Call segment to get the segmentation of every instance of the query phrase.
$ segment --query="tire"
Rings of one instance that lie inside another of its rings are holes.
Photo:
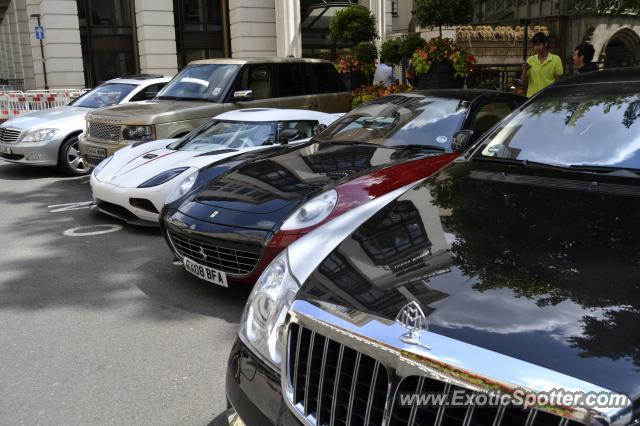
[[[58,169],[66,174],[74,176],[79,176],[88,174],[91,170],[91,168],[80,155],[78,144],[78,138],[75,136],[64,141],[60,147],[58,159]]]

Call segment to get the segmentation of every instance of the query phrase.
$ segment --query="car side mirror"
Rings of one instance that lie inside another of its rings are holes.
[[[279,132],[279,143],[284,144],[288,144],[289,141],[295,139],[299,136],[299,130],[294,128],[287,128],[289,129],[284,129]]]
[[[328,127],[326,124],[324,124],[320,123],[320,124],[315,125],[313,131],[314,135],[315,135],[321,132]]]
[[[238,91],[234,91],[234,101],[249,101],[253,99],[253,91],[251,90],[242,90]]]
[[[462,152],[466,150],[471,144],[473,140],[474,132],[473,130],[464,129],[466,130],[461,130],[457,132],[453,135],[452,148],[454,152]]]

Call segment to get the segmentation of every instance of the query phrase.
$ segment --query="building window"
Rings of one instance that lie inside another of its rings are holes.
[[[178,62],[179,69],[183,67],[193,60],[217,58],[230,56],[230,52],[227,22],[228,0],[173,0]]]
[[[391,0],[391,13],[393,17],[397,17],[398,15],[398,0]]]
[[[137,72],[134,44],[134,29],[132,25],[132,5],[130,0],[77,0],[78,12],[86,87],[94,87],[107,80],[127,74],[133,74]]]

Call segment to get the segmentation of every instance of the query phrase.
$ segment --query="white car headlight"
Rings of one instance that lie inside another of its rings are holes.
[[[333,210],[338,200],[338,193],[334,190],[330,190],[315,197],[296,210],[284,223],[281,228],[283,230],[292,230],[310,227],[319,223],[325,219]]]
[[[246,344],[250,345],[261,357],[275,368],[279,369],[281,358],[281,342],[285,317],[299,289],[300,285],[290,272],[288,258],[288,253],[285,249],[264,271],[256,283],[248,299],[242,318],[240,328],[240,334]]]
[[[104,168],[113,158],[113,155],[108,157],[103,160],[94,168],[93,173],[93,174],[96,178],[98,175]]]
[[[198,175],[198,169],[184,178],[174,193],[169,196],[166,201],[166,205],[184,196],[194,185]]]
[[[53,138],[58,131],[58,129],[49,128],[51,129],[41,129],[29,132],[21,140],[21,142],[39,142],[49,140]]]

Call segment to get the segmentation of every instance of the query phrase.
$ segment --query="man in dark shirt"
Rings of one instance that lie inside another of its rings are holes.
[[[579,73],[584,73],[598,71],[598,66],[592,62],[595,52],[594,47],[590,43],[584,42],[575,48],[574,55],[574,62],[575,66]]]

